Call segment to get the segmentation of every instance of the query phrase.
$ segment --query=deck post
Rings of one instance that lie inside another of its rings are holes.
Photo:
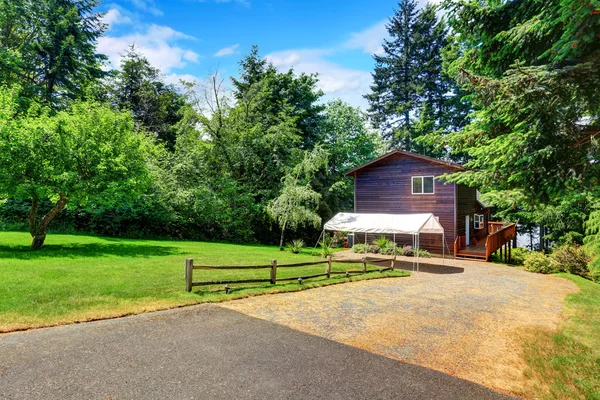
[[[510,240],[508,243],[508,262],[509,264],[512,263],[512,244]]]
[[[192,289],[193,266],[193,259],[189,258],[187,260],[186,258],[185,269],[185,275],[186,291],[191,293]]]

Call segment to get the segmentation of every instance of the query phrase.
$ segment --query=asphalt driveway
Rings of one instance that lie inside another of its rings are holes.
[[[433,370],[400,362],[349,346],[294,330],[214,305],[203,305],[125,318],[10,334],[0,335],[0,399],[162,399],[166,398],[187,399],[316,399],[320,398],[333,399],[497,399],[503,396],[483,387]]]
[[[243,299],[226,303],[222,306],[256,317],[402,361],[428,367],[509,393],[521,393],[526,383],[526,365],[521,353],[525,334],[538,329],[555,329],[560,322],[565,295],[578,290],[573,282],[557,277],[531,273],[515,268],[495,264],[461,260],[450,260],[442,267],[440,259],[422,260],[421,271],[408,278],[394,278],[350,283],[301,292]],[[405,259],[404,268],[412,270],[411,259]]]

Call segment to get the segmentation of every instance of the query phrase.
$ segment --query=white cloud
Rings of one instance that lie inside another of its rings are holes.
[[[130,17],[122,14],[118,9],[112,8],[106,12],[102,19],[103,23],[107,24],[110,27],[115,25],[124,24],[129,24],[133,22]]]
[[[325,94],[326,99],[340,98],[343,100],[356,107],[365,108],[367,104],[366,100],[361,96],[369,92],[369,88],[372,81],[370,72],[362,70],[346,68],[336,63],[330,62],[323,57],[332,52],[328,50],[314,49],[316,50],[291,50],[272,53],[266,56],[267,60],[280,70],[285,71],[292,67],[297,73],[317,73],[319,79],[318,86]]]
[[[155,3],[154,0],[129,0],[129,1],[133,6],[142,11],[150,13],[156,16],[161,16],[164,14],[163,11],[158,8]]]
[[[115,36],[107,36],[101,37],[98,41],[98,48],[99,52],[107,56],[112,67],[117,68],[125,51],[131,44],[135,45],[137,51],[145,55],[151,64],[159,69],[164,73],[170,73],[172,69],[182,68],[186,66],[188,62],[196,63],[199,59],[199,55],[191,50],[180,47],[176,43],[181,40],[189,40],[194,38],[171,28],[166,26],[150,25],[145,32],[126,35],[117,37]]]
[[[232,55],[236,53],[239,46],[239,44],[234,44],[234,45],[227,47],[221,49],[214,54],[214,57],[220,57],[225,56]]]
[[[360,49],[364,52],[370,54],[375,54],[379,55],[383,53],[383,49],[382,45],[384,38],[388,38],[388,33],[386,28],[387,20],[378,23],[360,32],[354,33],[351,34],[349,39],[344,43],[344,47],[350,49]]]

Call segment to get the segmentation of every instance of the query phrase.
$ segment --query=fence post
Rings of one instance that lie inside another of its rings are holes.
[[[362,269],[363,273],[366,273],[367,271],[367,266],[366,257],[362,259]]]
[[[276,284],[276,276],[277,264],[277,260],[271,260],[271,264],[270,281],[271,284]]]
[[[332,260],[332,256],[328,256],[327,259],[326,275],[327,279],[329,279],[331,275]]]
[[[393,272],[395,268],[395,263],[396,257],[395,255],[394,257],[391,261],[391,263],[390,267]]]
[[[185,275],[186,289],[187,292],[191,292],[192,290],[193,268],[193,259],[189,258],[186,261]]]

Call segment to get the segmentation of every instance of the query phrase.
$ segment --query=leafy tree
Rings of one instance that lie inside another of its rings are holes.
[[[549,205],[559,207],[566,202],[572,204],[598,197],[599,155],[597,141],[600,106],[600,18],[598,4],[568,0],[513,2],[489,0],[485,1],[446,1],[444,5],[447,10],[451,27],[456,33],[456,58],[448,62],[448,70],[471,94],[475,110],[471,124],[444,139],[453,150],[467,154],[469,171],[451,176],[451,180],[482,188],[488,198],[507,213],[520,210],[532,213]]]
[[[375,158],[383,153],[384,147],[378,132],[370,128],[367,115],[358,108],[356,108],[338,99],[327,102],[324,115],[323,132],[324,132],[323,147],[328,153],[328,166],[326,170],[318,170],[311,185],[323,196],[319,212],[323,218],[329,218],[336,212],[342,210],[346,211],[352,209],[354,204],[353,191],[353,179],[343,177],[344,172]]]
[[[444,22],[438,22],[436,15],[436,8],[430,4],[418,11],[416,0],[401,0],[398,5],[398,9],[387,25],[390,40],[385,40],[383,45],[384,55],[373,55],[376,62],[371,93],[365,96],[369,102],[369,111],[375,126],[379,127],[391,146],[437,156],[443,155],[444,147],[415,139],[436,130],[441,134],[464,124],[465,105],[457,98],[462,95],[452,80],[442,72],[442,49],[446,42],[447,29]]]
[[[92,201],[97,204],[114,204],[128,196],[135,197],[148,182],[149,176],[146,165],[147,152],[152,148],[152,144],[145,136],[134,132],[132,120],[129,113],[119,113],[105,106],[93,103],[75,103],[70,110],[61,111],[52,117],[46,109],[34,105],[24,118],[17,117],[19,105],[16,98],[18,89],[0,90],[0,173],[2,177],[0,184],[0,192],[8,198],[28,199],[32,202],[29,217],[30,232],[33,238],[32,247],[37,250],[43,246],[49,224],[69,203],[84,205]],[[38,213],[39,201],[50,197],[55,203],[48,213],[40,217]]]
[[[96,52],[96,41],[104,32],[106,27],[101,21],[102,13],[95,12],[100,0],[0,0],[0,82],[9,85],[17,84],[21,86],[26,97],[33,97],[53,107],[64,107],[67,101],[82,97],[87,86],[95,82],[106,73],[100,68],[106,58]]]
[[[281,229],[281,233],[279,245],[281,251],[283,251],[284,237],[286,228],[294,230],[303,225],[308,224],[319,227],[321,223],[321,217],[315,212],[320,198],[320,194],[314,191],[308,183],[316,171],[327,164],[327,153],[319,147],[315,147],[313,151],[305,153],[303,160],[291,171],[283,179],[283,187],[278,197],[271,201],[267,207],[267,211],[271,217],[277,222]]]
[[[184,97],[172,86],[165,83],[158,69],[152,67],[146,58],[132,46],[127,51],[121,62],[121,69],[115,72],[115,76],[113,80],[112,98],[118,108],[132,111],[135,121],[142,127],[154,134],[170,148],[174,146],[176,138],[175,127],[181,118],[180,111],[184,104]]]

